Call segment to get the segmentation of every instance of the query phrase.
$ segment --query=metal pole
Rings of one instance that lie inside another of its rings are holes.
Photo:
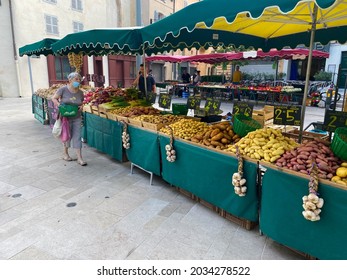
[[[278,66],[279,62],[278,58],[275,58],[276,67],[275,72],[275,84],[277,82],[278,78],[278,70],[279,64]],[[276,84],[275,85],[276,87]]]
[[[144,74],[143,72],[144,80],[145,94],[146,100],[148,96],[147,95],[147,75],[146,66],[145,57],[146,59],[145,54],[145,47],[143,44],[143,62]]]
[[[344,89],[343,100],[342,107],[342,111],[344,111],[345,101],[346,96],[347,82],[347,73],[345,76],[345,84]],[[339,94],[337,93],[339,92],[335,92],[335,95]]]
[[[32,72],[31,63],[30,56],[28,56],[28,63],[29,71],[30,83],[31,87],[32,95],[34,95],[34,90],[33,83]]]
[[[172,63],[172,79],[175,80],[176,80],[177,74],[177,72],[176,63]],[[175,0],[173,0],[173,13],[175,13],[175,5],[176,7],[175,3]],[[174,54],[174,51],[171,53]]]
[[[315,3],[313,13],[312,27],[311,31],[310,44],[308,60],[307,68],[306,72],[306,76],[304,94],[302,104],[301,117],[301,121],[299,135],[298,140],[300,144],[302,141],[303,128],[305,116],[306,102],[307,96],[309,89],[309,83],[310,73],[312,61],[312,57],[314,41],[316,28],[317,14],[318,7]]]

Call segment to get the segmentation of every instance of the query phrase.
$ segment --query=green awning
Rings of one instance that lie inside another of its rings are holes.
[[[128,28],[98,29],[89,30],[81,32],[68,34],[52,46],[54,53],[61,55],[66,55],[71,52],[75,53],[79,53],[81,52],[86,55],[102,55],[115,54],[113,55],[122,54],[141,54],[143,51],[143,43],[140,28],[136,27],[130,27]]]
[[[247,48],[250,47],[261,48],[265,51],[271,48],[281,49],[287,46],[293,48],[300,44],[309,45],[310,38],[309,33],[312,28],[314,6],[318,4],[316,34],[315,41],[325,44],[332,40],[336,40],[344,44],[347,40],[346,34],[347,28],[347,0],[305,0],[301,1],[289,0],[255,0],[243,1],[221,0],[205,0],[190,5],[163,19],[145,27],[141,30],[144,42],[155,48],[160,48],[167,44],[177,48],[181,45],[187,45],[187,38],[199,45],[213,44],[218,39],[218,35],[205,34],[202,30],[210,30],[216,33],[220,31],[228,32],[227,41],[223,41],[226,46],[232,44],[236,46],[243,45]],[[194,32],[201,29],[200,33]],[[249,36],[239,36],[243,34]]]
[[[19,48],[19,55],[22,56],[27,55],[29,56],[34,55],[38,55],[36,56],[42,55],[46,56],[53,53],[51,45],[56,42],[60,40],[51,38],[46,38],[44,39],[39,41],[31,44],[28,44],[24,46]]]

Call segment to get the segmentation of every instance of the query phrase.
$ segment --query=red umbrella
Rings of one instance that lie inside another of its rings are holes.
[[[153,55],[155,56],[146,57],[146,61],[162,61],[174,63],[179,63],[183,61],[188,56],[174,55]]]
[[[305,59],[307,58],[309,54],[309,50],[307,49],[283,49],[281,50],[270,50],[269,52],[257,51],[257,58],[272,57],[274,57],[282,59]],[[315,50],[313,50],[313,54],[312,52],[313,57],[320,58],[329,58],[329,53],[321,51]]]
[[[212,64],[219,63],[227,61],[235,60],[254,59],[259,59],[267,57],[282,59],[304,59],[308,57],[309,51],[308,49],[284,49],[280,50],[271,50],[268,52],[264,52],[260,50],[256,51],[234,52],[219,53],[201,54],[191,56],[171,55],[158,55],[147,57],[145,61],[156,61],[160,60],[163,61],[176,63],[185,62],[199,62]],[[330,53],[315,50],[313,52],[313,57],[322,58],[328,58]]]

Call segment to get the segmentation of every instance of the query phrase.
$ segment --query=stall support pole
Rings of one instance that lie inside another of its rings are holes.
[[[144,79],[145,95],[146,99],[148,98],[147,87],[147,77],[146,62],[145,64],[146,58],[145,51],[145,47],[143,44],[143,62],[144,74],[143,72]]]
[[[302,142],[303,130],[304,121],[305,117],[306,101],[308,93],[309,87],[310,69],[311,71],[312,58],[313,48],[315,35],[317,18],[317,12],[318,8],[316,4],[314,5],[312,25],[310,40],[310,44],[308,62],[307,66],[306,75],[305,86],[303,99],[302,103],[301,118],[300,128],[298,140],[300,144]]]
[[[29,73],[30,83],[32,94],[33,95],[34,95],[34,91],[33,82],[32,72],[31,63],[30,56],[28,56],[28,61]]]
[[[345,81],[344,92],[343,96],[342,111],[346,110],[344,109],[345,107],[346,91],[347,87],[347,73],[345,76]],[[338,92],[335,92],[335,96],[337,96]]]

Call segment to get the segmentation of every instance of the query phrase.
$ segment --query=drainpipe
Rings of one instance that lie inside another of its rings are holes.
[[[142,14],[142,6],[141,8],[142,1],[140,0],[136,0],[136,25],[138,26],[142,26],[142,17],[141,12]],[[136,55],[136,68],[135,75],[136,77],[138,73],[137,73],[141,63],[142,57],[141,55]],[[143,56],[145,56],[144,53]]]
[[[17,78],[17,82],[19,91],[19,93],[18,97],[22,97],[21,95],[22,89],[21,91],[20,76],[19,65],[18,61],[18,57],[16,47],[15,37],[13,20],[12,5],[12,4],[11,0],[9,0],[9,5],[10,17],[11,27],[12,41],[14,57],[16,69]]]

